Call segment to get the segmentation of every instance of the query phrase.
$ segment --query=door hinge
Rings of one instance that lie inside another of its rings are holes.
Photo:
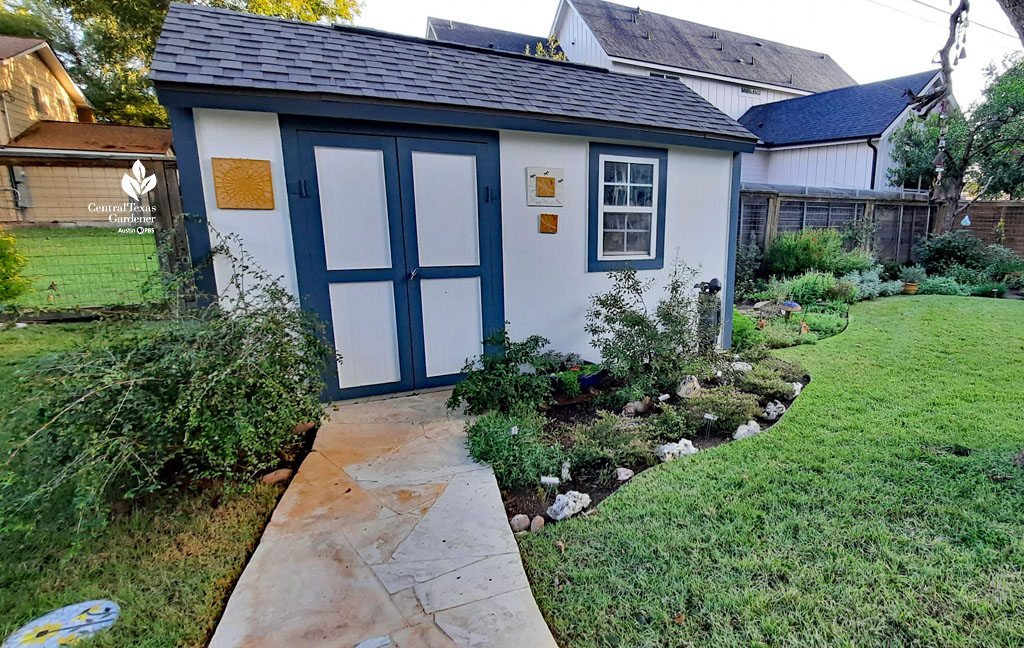
[[[307,180],[301,178],[298,182],[299,196],[305,198],[309,197],[309,193],[308,189]]]
[[[485,189],[485,202],[491,202],[492,200],[492,190],[490,186],[486,186]]]

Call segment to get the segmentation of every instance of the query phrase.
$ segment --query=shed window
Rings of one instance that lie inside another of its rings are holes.
[[[591,248],[590,271],[602,271],[630,265],[639,269],[662,268],[664,213],[664,180],[667,152],[651,149],[593,144],[591,150],[591,185]]]
[[[36,85],[31,87],[34,105],[38,114],[42,116],[47,116],[47,107],[40,90]]]

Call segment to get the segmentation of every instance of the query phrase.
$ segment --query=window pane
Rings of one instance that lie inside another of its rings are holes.
[[[630,169],[630,183],[635,184],[653,184],[653,164],[638,164],[632,163],[629,165]]]
[[[651,214],[639,214],[627,214],[627,230],[644,230],[649,231],[651,228]]]
[[[610,162],[605,162],[604,178],[604,182],[623,183],[628,182],[628,168],[629,164],[624,162]]]
[[[603,226],[605,230],[613,229],[622,230],[625,228],[625,222],[626,214],[618,213],[606,213],[604,216]]]
[[[625,234],[622,232],[605,232],[603,242],[603,253],[607,255],[612,254],[624,254],[624,238]]]
[[[637,232],[631,231],[626,233],[625,246],[626,252],[631,253],[637,253],[646,255],[650,253],[651,231],[641,231]]]
[[[627,205],[628,187],[624,185],[605,185],[604,190],[604,204],[615,206]]]
[[[634,206],[641,206],[648,207],[652,205],[653,193],[653,188],[650,186],[630,186],[630,194],[629,205]]]

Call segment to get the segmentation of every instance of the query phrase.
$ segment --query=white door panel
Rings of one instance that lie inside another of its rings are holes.
[[[377,150],[318,146],[314,148],[317,172],[327,266],[328,270],[369,269],[386,269],[392,266],[383,151]]]
[[[339,367],[340,387],[346,388],[401,381],[401,372],[394,298],[394,284],[390,281],[374,281],[370,282],[350,282],[330,284],[329,289],[335,346],[342,357]]]
[[[426,373],[428,377],[447,375],[460,372],[467,359],[482,354],[482,323],[480,279],[476,277],[465,278],[429,279],[421,281],[422,310]]]
[[[476,156],[454,154],[412,151],[412,162],[414,181],[416,230],[418,242],[419,266],[424,267],[455,266],[474,266],[480,264],[476,163]]]

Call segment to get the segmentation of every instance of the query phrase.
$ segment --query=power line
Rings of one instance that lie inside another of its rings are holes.
[[[1016,42],[1020,38],[1015,34],[1011,34],[1009,33],[984,24],[974,20],[970,20],[970,24],[978,26],[1004,36],[1014,39]],[[950,16],[952,14],[939,7],[936,7],[922,0],[908,0],[912,2],[928,8],[943,14],[946,16]]]
[[[948,31],[948,24],[943,24],[929,20],[924,17],[875,0],[865,0],[868,2],[923,22],[943,29]],[[999,48],[1009,52],[1017,52],[1021,48],[1012,48],[1000,43],[992,41],[991,44]],[[931,8],[941,12],[948,16],[944,11],[933,6],[922,3]],[[1001,34],[1008,35],[1003,32],[996,31]],[[1018,39],[1013,35],[1015,41]],[[989,26],[988,29],[994,29]]]

